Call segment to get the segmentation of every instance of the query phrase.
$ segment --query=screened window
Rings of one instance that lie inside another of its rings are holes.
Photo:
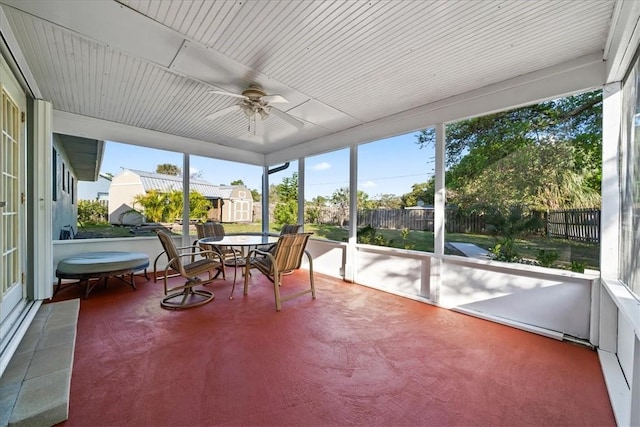
[[[349,213],[348,198],[349,176],[349,167],[350,149],[344,149],[305,158],[305,187],[304,191],[305,199],[304,207],[305,211],[305,231],[310,231],[314,233],[314,238],[338,241],[345,241],[348,237],[348,229],[344,226],[348,223]]]
[[[358,146],[358,183],[357,200],[358,242],[368,244],[429,252],[434,252],[434,161],[435,149],[430,137],[435,135],[433,127],[417,133],[410,133],[380,140]]]
[[[445,250],[456,255],[582,272],[586,269],[599,269],[602,135],[602,95],[600,91],[592,91],[453,123],[447,124],[445,153],[446,173]]]
[[[620,164],[621,211],[620,226],[620,279],[634,292],[636,296],[640,295],[640,264],[637,259],[640,249],[640,140],[640,135],[638,131],[640,126],[640,103],[638,87],[640,82],[639,63],[637,61],[623,86],[623,113],[622,134],[620,144],[621,159]]]

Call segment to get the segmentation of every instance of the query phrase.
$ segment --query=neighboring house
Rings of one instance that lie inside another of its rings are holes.
[[[108,201],[109,195],[109,190],[111,183],[111,177],[100,173],[96,181],[79,181],[77,188],[77,200],[91,200]]]
[[[78,187],[79,181],[94,181],[98,178],[104,145],[104,141],[54,133],[52,139],[53,143],[52,152],[52,199],[53,203],[52,212],[52,238],[61,240],[72,238],[77,231],[77,213]]]
[[[135,206],[134,200],[136,196],[145,194],[151,190],[166,192],[183,189],[183,177],[126,169],[112,178],[109,194],[109,221],[113,224],[123,224],[130,225],[142,223],[144,219],[133,210],[140,210],[141,206]],[[191,179],[190,184],[190,191],[196,191],[211,201],[211,208],[208,215],[208,219],[220,222],[251,222],[253,218],[253,201],[251,191],[243,186],[217,186],[206,181]]]

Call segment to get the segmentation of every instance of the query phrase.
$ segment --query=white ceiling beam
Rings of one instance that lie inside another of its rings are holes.
[[[296,146],[268,154],[265,161],[269,165],[276,164],[293,159],[340,149],[351,144],[360,144],[407,133],[426,128],[442,122],[451,122],[532,104],[596,88],[601,88],[605,80],[606,67],[600,52],[596,52],[561,64],[478,89],[413,109],[300,144]]]
[[[629,1],[617,0],[611,20],[610,28],[604,51],[604,58],[607,63],[607,73],[606,82],[609,83],[622,80],[637,50],[640,39],[640,30],[639,26],[640,18],[640,2],[636,1]]]
[[[57,133],[95,139],[131,144],[175,152],[201,156],[260,166],[264,166],[264,156],[261,154],[199,140],[171,135],[164,133],[75,114],[54,109],[52,131]]]

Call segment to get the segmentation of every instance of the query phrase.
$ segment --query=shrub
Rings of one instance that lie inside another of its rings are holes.
[[[408,244],[407,242],[410,232],[409,228],[404,228],[400,230],[400,231],[402,238],[402,244],[404,249],[415,249],[415,244]]]
[[[377,246],[384,246],[391,247],[393,243],[393,240],[386,240],[384,236],[377,234],[377,230],[369,224],[357,230],[357,243],[376,245]]]
[[[540,249],[537,254],[536,258],[540,266],[547,267],[551,268],[558,259],[560,254],[556,251],[550,250]]]
[[[573,272],[583,273],[587,266],[587,263],[583,262],[575,261],[571,261],[571,263],[569,269]]]
[[[103,224],[108,222],[108,211],[107,204],[97,200],[78,200],[78,222],[80,225],[95,224]]]
[[[517,252],[515,248],[515,243],[513,238],[505,238],[497,243],[494,247],[490,249],[494,259],[498,261],[509,262],[516,262],[520,261],[520,256]]]
[[[297,221],[297,201],[292,200],[285,202],[278,202],[275,207],[273,215],[277,227],[280,227],[285,224],[295,224]]]
[[[179,190],[174,190],[170,192],[162,192],[155,190],[151,190],[144,194],[138,195],[134,197],[134,205],[140,205],[144,215],[148,221],[157,222],[173,222],[178,219],[182,219],[183,207],[183,193]],[[210,202],[201,194],[195,191],[191,191],[189,196],[190,212],[189,218],[203,221],[207,219],[207,214],[210,207]]]

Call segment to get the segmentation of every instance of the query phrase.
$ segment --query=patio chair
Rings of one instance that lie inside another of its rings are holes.
[[[200,285],[205,285],[215,280],[223,269],[223,260],[213,251],[209,254],[202,254],[206,251],[199,251],[203,258],[184,264],[182,258],[189,257],[193,260],[194,252],[190,251],[180,253],[180,249],[186,250],[188,248],[177,248],[174,243],[170,234],[162,229],[156,231],[168,259],[164,272],[163,279],[165,296],[161,302],[161,307],[169,309],[181,309],[199,306],[210,302],[214,297],[213,292],[194,288]],[[183,285],[169,287],[167,278],[176,276],[169,273],[171,269],[186,280]],[[204,273],[208,273],[209,278],[203,281],[199,276]]]
[[[225,266],[234,266],[234,288],[237,276],[238,259],[242,257],[242,252],[230,246],[211,245],[199,242],[202,238],[215,237],[223,238],[225,235],[224,225],[214,222],[195,223],[197,235],[197,239],[193,244],[198,246],[207,254],[214,250],[222,259]],[[223,267],[223,277],[226,277]],[[233,288],[232,290],[231,296],[233,293]]]
[[[294,234],[303,232],[303,224],[284,224],[281,229],[279,235],[281,236],[287,234]],[[271,244],[269,245],[260,245],[255,248],[264,251],[272,251],[276,244]]]
[[[262,273],[273,283],[276,307],[276,311],[280,311],[282,302],[311,292],[313,300],[316,296],[313,275],[313,264],[311,254],[305,249],[309,238],[312,233],[297,233],[295,234],[283,234],[279,238],[273,249],[269,251],[263,251],[259,249],[253,249],[247,254],[245,263],[244,286],[244,295],[248,295],[248,284],[251,268],[256,268]],[[282,297],[280,293],[280,289],[282,281],[282,276],[284,272],[292,271],[300,268],[303,254],[305,253],[308,259],[310,280],[310,289],[302,291]]]
[[[281,229],[280,231],[280,235],[301,233],[303,230],[303,224],[284,224]]]

